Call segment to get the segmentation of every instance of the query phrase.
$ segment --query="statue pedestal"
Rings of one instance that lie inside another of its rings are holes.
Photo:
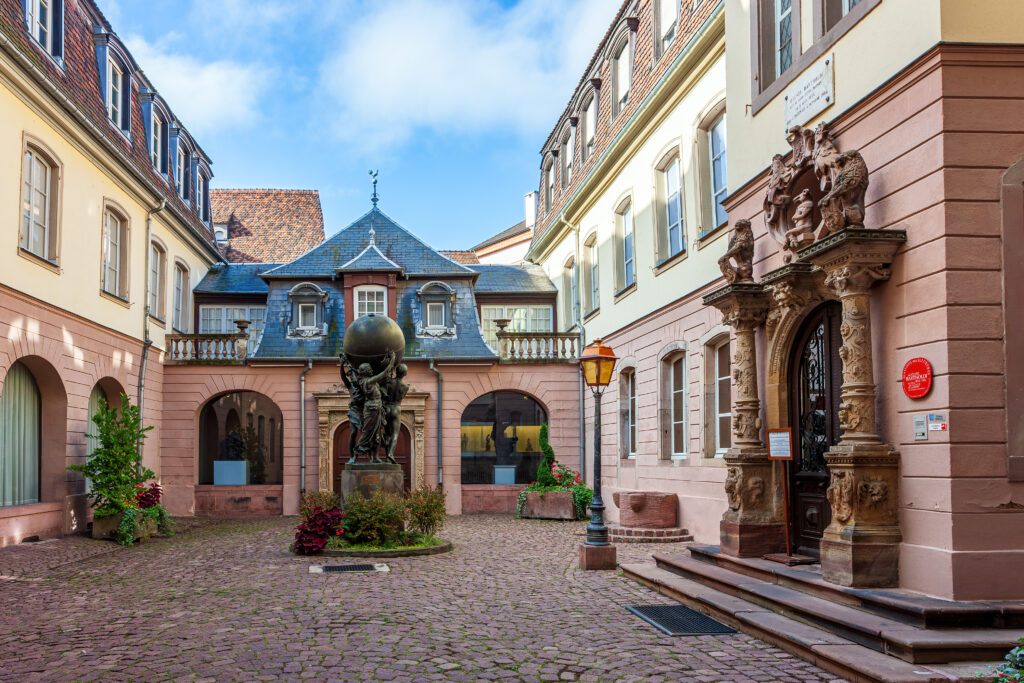
[[[343,503],[353,493],[357,491],[367,498],[372,497],[378,489],[396,495],[404,495],[404,478],[401,465],[386,463],[351,463],[345,465],[341,475],[341,494]]]

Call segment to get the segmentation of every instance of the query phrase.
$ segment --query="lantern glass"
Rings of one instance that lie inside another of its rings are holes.
[[[617,359],[612,349],[601,344],[600,340],[595,340],[595,342],[586,348],[579,358],[585,382],[590,387],[606,387],[610,382],[615,363]]]

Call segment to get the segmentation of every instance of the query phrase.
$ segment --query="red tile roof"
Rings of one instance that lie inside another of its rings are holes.
[[[248,189],[211,189],[211,204],[214,225],[226,224],[228,228],[228,240],[220,244],[222,254],[230,262],[290,262],[325,240],[324,225],[319,195],[315,190]]]
[[[441,254],[454,261],[461,264],[479,264],[480,262],[475,252],[473,251],[464,251],[440,250]]]

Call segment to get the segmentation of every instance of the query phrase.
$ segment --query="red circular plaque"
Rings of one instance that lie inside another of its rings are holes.
[[[916,399],[925,397],[930,391],[932,384],[932,367],[927,359],[920,357],[911,359],[905,364],[902,374],[902,383],[904,392],[909,398]]]

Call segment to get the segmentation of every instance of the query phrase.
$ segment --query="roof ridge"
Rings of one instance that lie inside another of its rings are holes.
[[[301,188],[261,188],[210,188],[211,192],[284,192],[310,194],[319,194],[319,189]]]
[[[437,254],[442,258],[450,262],[459,268],[468,272],[472,272],[466,266],[455,261],[444,255],[437,249],[428,244],[394,219],[377,206],[374,206],[371,210],[358,219],[357,221],[342,229],[339,233],[353,226],[363,218],[375,212],[380,214],[388,220],[394,225],[426,248]]]

